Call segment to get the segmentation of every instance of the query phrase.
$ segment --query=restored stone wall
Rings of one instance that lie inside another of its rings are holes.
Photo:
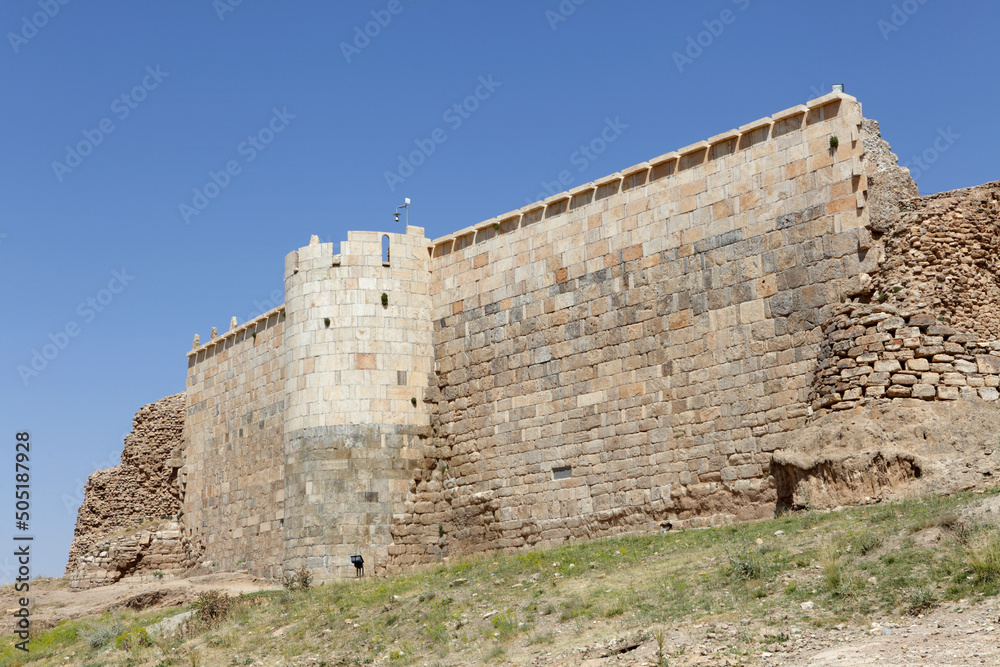
[[[283,311],[279,307],[194,348],[188,355],[185,431],[187,446],[181,473],[186,533],[203,551],[203,560],[211,561],[225,571],[244,564],[253,575],[279,577],[282,570],[283,537],[282,532],[284,490],[283,465],[283,425],[285,405],[283,330]]]
[[[179,457],[183,446],[184,394],[176,394],[144,406],[134,417],[132,431],[126,436],[120,464],[114,467],[94,472],[86,483],[84,500],[78,512],[74,537],[69,553],[66,574],[83,581],[77,570],[84,566],[80,560],[102,550],[96,546],[111,536],[133,528],[149,518],[179,514],[181,510],[180,490],[177,483],[177,469],[180,465]],[[108,568],[104,568],[105,574],[99,579],[116,578],[120,573],[106,573]]]
[[[861,106],[848,96],[833,94],[728,132],[434,242],[432,272],[437,369],[436,450],[415,476],[406,510],[397,519],[396,561],[403,565],[449,554],[504,549],[658,527],[662,520],[682,524],[758,516],[774,511],[768,436],[803,426],[808,415],[813,374],[827,316],[876,264],[868,225]]]
[[[354,573],[349,556],[360,553],[365,559],[367,573],[377,573],[387,566],[393,517],[401,507],[421,451],[421,433],[429,433],[430,409],[424,401],[434,357],[429,291],[428,242],[421,228],[408,227],[405,233],[350,232],[336,256],[332,244],[313,243],[286,256],[285,392],[286,396],[285,439],[285,569],[310,568],[320,580]]]

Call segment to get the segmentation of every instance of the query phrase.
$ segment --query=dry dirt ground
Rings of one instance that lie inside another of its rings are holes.
[[[908,665],[1000,665],[1000,619],[996,599],[989,599],[976,605],[951,605],[919,618],[876,622],[867,627],[846,627],[841,630],[817,630],[789,623],[789,641],[733,656],[729,648],[738,645],[735,627],[690,626],[670,632],[664,637],[664,653],[671,667],[691,665],[843,666],[875,665],[881,667]],[[580,647],[578,655],[541,657],[533,665],[580,665],[584,667],[606,667],[612,665],[657,665],[657,645],[655,639],[648,639],[638,648],[616,656],[602,657],[608,649]]]
[[[71,593],[65,579],[39,579],[31,581],[32,613],[31,620],[34,628],[52,627],[62,620],[100,614],[113,607],[125,607],[138,610],[182,605],[192,601],[202,592],[215,589],[234,595],[262,590],[273,590],[281,586],[244,574],[210,574],[188,578],[141,584],[123,583]],[[12,613],[15,609],[18,595],[10,584],[0,589],[0,606],[5,612],[0,623],[0,634],[10,634],[13,630]]]

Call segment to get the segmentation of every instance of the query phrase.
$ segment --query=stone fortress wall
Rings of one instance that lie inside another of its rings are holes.
[[[916,189],[854,97],[833,93],[430,242],[416,226],[399,235],[352,231],[338,250],[315,241],[285,257],[286,304],[190,351],[180,475],[186,538],[203,561],[273,577],[305,566],[324,579],[350,573],[350,554],[361,553],[376,572],[463,555],[621,533],[751,518],[773,513],[777,497],[771,457],[786,435],[805,426],[814,414],[895,395],[855,388],[892,357],[890,349],[859,360],[840,341],[863,335],[851,322],[856,317],[875,329],[917,327],[919,337],[939,335],[912,319],[920,310],[871,318],[873,305],[842,303],[872,301],[895,213]],[[849,370],[850,364],[872,364],[870,373]],[[962,349],[972,358],[990,346]]]
[[[660,157],[433,243],[433,285],[437,379],[435,456],[445,468],[419,484],[400,521],[394,553],[403,565],[452,553],[471,553],[588,538],[629,530],[655,530],[666,520],[674,525],[760,516],[773,510],[773,484],[768,482],[769,435],[800,427],[808,416],[812,375],[823,334],[824,307],[844,301],[862,272],[875,266],[868,226],[860,105],[847,96],[832,94]]]
[[[213,334],[208,342],[189,351],[184,429],[185,455],[178,479],[183,489],[185,530],[193,543],[198,545],[202,559],[226,571],[242,565],[261,576],[278,577],[282,573],[284,502],[283,438],[286,400],[284,378],[284,316],[278,307],[242,325],[232,327],[220,337]]]

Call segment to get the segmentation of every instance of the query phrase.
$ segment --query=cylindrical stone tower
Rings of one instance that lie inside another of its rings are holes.
[[[285,256],[286,317],[284,325],[285,371],[284,568],[287,573],[306,566],[319,581],[355,573],[349,556],[362,554],[367,574],[386,567],[393,513],[400,510],[420,455],[416,434],[430,424],[430,412],[423,400],[434,359],[429,289],[428,246],[422,227],[407,227],[406,235],[351,231],[338,256],[333,254],[333,244],[319,244],[315,236],[309,245]]]

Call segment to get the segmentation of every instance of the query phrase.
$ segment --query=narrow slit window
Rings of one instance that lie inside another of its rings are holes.
[[[390,241],[388,235],[383,235],[382,240],[382,262],[383,266],[389,266],[390,260]]]
[[[564,467],[557,467],[552,469],[553,479],[557,480],[570,478],[572,475],[572,469],[569,465]]]

